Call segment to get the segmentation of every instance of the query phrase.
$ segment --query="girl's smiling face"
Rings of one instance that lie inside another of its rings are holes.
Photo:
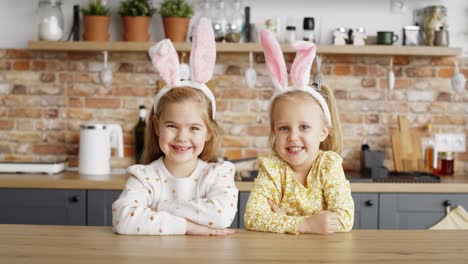
[[[324,115],[322,110],[318,103],[309,95],[287,95],[282,98],[278,98],[274,105],[272,116],[274,140],[274,148],[278,155],[289,164],[294,171],[310,170],[313,163],[318,155],[320,143],[326,139],[330,130],[324,121]]]
[[[159,119],[154,116],[155,131],[159,136],[159,145],[161,150],[165,155],[165,161],[173,165],[178,165],[191,164],[195,163],[205,146],[205,142],[209,140],[210,136],[205,123],[202,118],[202,112],[200,104],[189,100],[178,103],[170,103],[166,105]]]

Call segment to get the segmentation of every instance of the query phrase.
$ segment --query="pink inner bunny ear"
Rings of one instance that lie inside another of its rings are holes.
[[[169,85],[173,85],[180,80],[179,73],[179,62],[178,55],[172,43],[169,39],[164,39],[159,42],[150,48],[148,52],[151,59],[153,65],[164,81]]]
[[[205,83],[210,80],[213,74],[215,65],[216,55],[216,46],[214,34],[212,27],[211,21],[208,19],[203,17],[200,20],[198,25],[195,30],[193,35],[193,39],[192,48],[190,56],[190,66],[192,75],[190,80],[200,83]]]
[[[313,60],[316,55],[316,47],[314,43],[303,41],[298,41],[293,44],[293,46],[296,51],[296,56],[293,62],[291,69],[291,77],[294,87],[302,87],[308,84]]]
[[[287,88],[287,71],[282,50],[275,36],[269,31],[270,30],[265,29],[260,32],[260,39],[264,50],[265,60],[270,73],[274,84],[276,88]]]

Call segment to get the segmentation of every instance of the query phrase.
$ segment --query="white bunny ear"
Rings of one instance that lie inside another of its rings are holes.
[[[298,41],[293,44],[293,47],[296,51],[296,56],[293,62],[291,69],[291,78],[294,86],[299,88],[308,85],[312,63],[316,55],[316,47],[314,43],[303,41]]]
[[[274,35],[267,29],[263,29],[260,34],[260,38],[262,46],[263,46],[266,64],[268,68],[271,75],[274,86],[281,91],[285,90],[287,87],[287,71],[283,53],[279,44]]]
[[[162,78],[168,85],[172,86],[176,83],[180,81],[179,72],[179,62],[178,55],[172,43],[169,39],[164,39],[159,42],[150,48],[148,52],[151,59],[153,65]]]
[[[215,65],[216,55],[216,46],[214,34],[212,27],[211,21],[209,19],[202,17],[200,21],[193,34],[193,40],[191,52],[190,56],[191,80],[198,83],[205,83],[210,80],[213,74]]]

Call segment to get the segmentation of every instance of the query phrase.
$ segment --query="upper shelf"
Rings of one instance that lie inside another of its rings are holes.
[[[360,46],[346,45],[318,45],[317,53],[326,54],[348,54],[371,55],[395,55],[418,56],[457,56],[461,54],[461,48],[438,47],[420,46],[395,46],[373,45]],[[135,51],[146,52],[155,42],[89,42],[83,41],[77,42],[59,41],[61,42],[38,41],[30,41],[28,45],[28,49],[35,50],[62,51]],[[259,43],[217,43],[216,47],[218,52],[230,53],[243,52],[264,52]],[[190,51],[191,43],[173,43],[177,51]],[[293,48],[289,45],[282,45],[283,52],[289,53],[294,52]]]

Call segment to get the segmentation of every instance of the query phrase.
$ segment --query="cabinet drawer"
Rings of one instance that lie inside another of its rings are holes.
[[[446,205],[456,206],[460,205],[468,209],[468,194],[380,194],[380,229],[426,229],[437,223],[446,215],[445,208]]]
[[[378,217],[379,199],[378,193],[352,193],[353,201],[354,199],[355,209],[354,222],[353,229],[378,229]]]
[[[35,224],[58,225],[86,225],[86,191],[78,190],[58,190],[14,189],[0,189],[0,211],[1,209],[0,220],[0,224]]]

